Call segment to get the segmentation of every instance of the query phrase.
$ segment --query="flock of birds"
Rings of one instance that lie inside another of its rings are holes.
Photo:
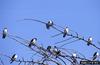
[[[93,38],[91,36],[86,40],[85,41],[84,37],[79,37],[79,36],[75,31],[76,35],[74,35],[68,32],[70,31],[69,27],[66,27],[64,28],[60,26],[59,27],[63,28],[63,31],[62,31],[56,28],[58,27],[55,27],[59,25],[54,24],[52,20],[51,22],[51,20],[46,23],[42,21],[33,19],[23,19],[26,20],[30,20],[38,22],[45,24],[47,29],[50,30],[48,29],[52,28],[60,32],[60,33],[53,36],[54,37],[59,35],[62,34],[64,38],[67,36],[69,36],[73,38],[77,38],[78,40],[82,40],[86,42],[88,46],[92,45],[93,46],[99,50],[100,50],[100,48],[93,44]],[[35,46],[39,49],[42,49],[44,51],[42,52],[47,52],[53,56],[55,56],[57,58],[62,55],[62,51],[60,50],[59,49],[57,46],[51,47],[53,46],[48,46],[46,49],[42,47],[40,47],[36,44],[37,42],[37,38],[34,38],[30,40],[27,46],[28,47],[32,49],[34,45]],[[4,28],[2,32],[2,39],[6,39],[4,38],[9,37],[12,36],[8,34],[8,29],[6,28]],[[89,59],[78,57],[77,54],[73,53],[72,56],[70,56],[75,64],[77,62],[77,58],[83,59],[86,60],[84,59],[88,60]],[[95,52],[92,57],[93,62],[94,61],[99,57],[100,59],[100,55],[99,52]],[[16,62],[17,56],[18,58],[17,54],[13,54],[12,57],[10,57],[11,62],[9,63],[13,63],[15,60]],[[22,39],[22,38],[16,36],[17,38]],[[16,39],[12,38],[13,40],[18,41]],[[65,44],[61,46],[67,45]],[[63,64],[68,65],[66,63]],[[66,56],[61,56],[64,57]],[[62,61],[64,62],[63,59]],[[23,61],[18,61],[21,62]],[[60,43],[62,43],[61,41]],[[44,63],[43,65],[45,65]]]

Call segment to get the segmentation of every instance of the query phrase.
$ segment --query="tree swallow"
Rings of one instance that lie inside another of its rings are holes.
[[[76,58],[77,56],[74,52],[72,55],[72,59],[75,64],[77,62]]]
[[[50,20],[50,22],[49,20],[47,24],[46,22],[46,28],[49,29],[50,29],[51,26],[53,26],[53,21]]]
[[[4,39],[7,35],[8,31],[7,28],[5,28],[3,29],[2,38]]]
[[[11,62],[10,63],[14,62],[17,58],[17,55],[15,53],[11,58]]]
[[[69,32],[69,28],[67,26],[64,30],[63,35],[64,38]]]
[[[32,38],[29,44],[29,47],[31,47],[31,46],[36,44],[37,38],[33,38],[33,40]]]
[[[55,56],[56,54],[56,57],[59,56],[61,51],[55,46],[54,47],[53,52]]]
[[[93,60],[95,60],[99,55],[98,51],[97,53],[96,51],[93,55]]]
[[[91,43],[92,45],[93,38],[91,37],[89,37],[87,43],[88,47]]]
[[[47,48],[47,52],[48,50],[50,53],[51,47],[52,46],[48,46]]]

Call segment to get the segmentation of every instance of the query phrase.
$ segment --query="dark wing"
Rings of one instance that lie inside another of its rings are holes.
[[[16,54],[15,54],[11,57],[14,58]]]
[[[97,52],[96,51],[93,55],[93,57],[96,56]]]

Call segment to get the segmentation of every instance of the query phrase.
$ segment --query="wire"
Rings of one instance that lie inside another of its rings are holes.
[[[69,40],[74,38],[72,37],[69,38],[55,43],[53,44],[58,44]]]
[[[75,39],[77,40],[74,40],[70,42],[64,44],[59,47],[62,47],[66,45],[74,42],[79,41],[79,39]]]

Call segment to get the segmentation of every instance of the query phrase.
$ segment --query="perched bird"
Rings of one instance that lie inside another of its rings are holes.
[[[11,58],[11,62],[10,63],[14,62],[17,58],[17,55],[15,53]]]
[[[88,47],[91,43],[92,45],[93,38],[91,37],[89,37],[87,43]]]
[[[57,54],[58,50],[55,45],[54,47],[48,46],[47,48],[47,52],[48,51],[54,54],[55,56]]]
[[[63,35],[64,38],[69,32],[69,28],[67,26],[64,30]]]
[[[56,57],[59,56],[61,51],[55,46],[54,47],[53,52],[55,56],[56,54]]]
[[[4,39],[7,35],[8,31],[7,28],[5,28],[3,29],[2,38]]]
[[[50,20],[50,22],[49,20],[47,24],[46,22],[46,28],[49,29],[50,29],[51,26],[53,26],[53,21]]]
[[[51,50],[51,46],[48,46],[47,49],[50,53]]]
[[[98,51],[97,53],[96,51],[93,55],[93,59],[91,60],[95,60],[99,55]]]
[[[29,44],[29,47],[31,47],[31,46],[36,44],[37,38],[33,38],[33,40],[32,38]]]
[[[77,63],[77,59],[76,58],[77,56],[74,52],[72,55],[72,59],[74,63]]]

